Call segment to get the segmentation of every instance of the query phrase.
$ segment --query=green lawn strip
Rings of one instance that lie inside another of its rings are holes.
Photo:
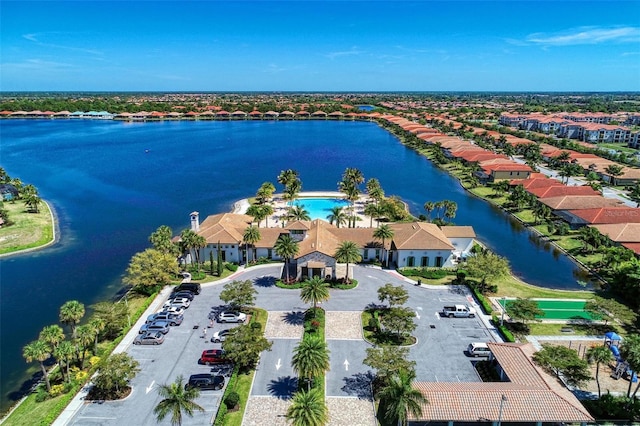
[[[215,424],[221,424],[227,426],[240,426],[242,421],[249,397],[253,380],[255,373],[255,369],[243,374],[236,373],[232,376],[221,400],[220,407],[224,406],[224,398],[229,392],[233,391],[237,392],[240,397],[239,408],[237,411],[230,412],[225,409],[219,409]],[[253,307],[250,323],[259,323],[263,332],[266,324],[268,314],[266,310]]]
[[[45,203],[39,204],[39,213],[29,213],[25,211],[24,203],[19,200],[14,203],[4,201],[3,206],[8,212],[10,220],[14,222],[14,225],[0,227],[0,254],[4,254],[37,247],[43,246],[49,243],[53,240],[53,225],[52,218],[49,206]]]
[[[497,293],[487,295],[491,297],[501,297],[540,298],[549,298],[556,299],[560,298],[571,299],[590,299],[594,297],[594,293],[590,291],[582,291],[549,289],[531,285],[524,282],[511,275],[494,282],[498,287]]]
[[[611,323],[606,325],[602,324],[569,324],[538,322],[528,323],[530,330],[529,334],[536,336],[557,336],[555,335],[569,336],[600,335],[607,331],[614,331],[619,334],[625,331],[615,324]],[[571,329],[571,332],[561,331],[564,329]]]
[[[318,336],[323,341],[325,341],[325,320],[326,312],[320,307],[316,308],[316,315],[313,317],[313,306],[305,312],[304,325],[304,332],[303,339],[307,336]],[[323,373],[323,376],[314,378],[313,387],[319,389],[324,401],[325,397],[325,376]],[[317,327],[315,327],[311,324],[317,321]]]
[[[116,339],[111,341],[102,341],[98,346],[98,352],[97,356],[100,357],[100,362],[91,368],[88,361],[86,364],[88,367],[84,370],[88,372],[86,381],[75,384],[74,388],[68,393],[40,402],[36,402],[36,393],[29,394],[25,400],[5,421],[2,425],[47,425],[53,423],[75,396],[79,390],[108,357],[131,328],[127,326]],[[133,325],[155,298],[156,294],[147,297],[134,295],[128,301],[128,307],[131,314],[131,322]],[[29,420],[24,423],[24,419]]]

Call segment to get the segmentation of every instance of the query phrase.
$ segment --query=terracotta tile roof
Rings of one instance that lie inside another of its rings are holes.
[[[613,199],[605,198],[601,196],[579,196],[569,195],[567,196],[552,197],[541,199],[539,201],[555,210],[570,210],[593,209],[604,207],[612,207],[620,205],[619,201]],[[577,214],[576,212],[572,212],[573,214]]]
[[[600,206],[597,208],[588,208],[572,211],[570,212],[590,224],[602,224],[625,223],[640,223],[640,209],[623,206]]]
[[[252,216],[228,213],[224,213],[215,215],[208,216],[200,225],[199,235],[204,236],[208,244],[216,244],[219,242],[225,244],[237,244],[242,241],[244,230],[249,226],[253,219]]]
[[[283,228],[260,228],[260,240],[254,245],[258,248],[273,248],[276,242],[280,235],[285,234],[289,234],[289,231]]]
[[[607,236],[613,241],[621,243],[640,243],[640,223],[618,223],[614,224],[595,224],[591,226],[597,229],[602,234]]]
[[[533,173],[529,179],[519,180],[509,183],[516,185],[522,185],[526,189],[542,188],[546,188],[554,186],[565,186],[561,182],[555,179],[550,178],[546,177],[533,177]]]
[[[508,157],[502,154],[497,154],[484,150],[482,151],[468,151],[461,153],[457,156],[469,162],[481,162],[494,159],[508,159]]]
[[[475,232],[472,226],[444,226],[440,228],[443,234],[448,238],[475,238],[476,236]]]
[[[502,404],[502,420],[506,422],[584,422],[593,421],[592,417],[574,396],[556,380],[533,364],[531,357],[535,350],[531,344],[488,343],[494,357],[508,378],[508,382],[454,383],[414,383],[414,388],[419,389],[429,402],[422,405],[422,415],[419,419],[409,416],[410,421],[448,421],[461,422],[496,421],[500,415],[500,408]]]
[[[435,224],[420,222],[414,222],[410,223],[401,223],[389,224],[394,231],[393,244],[395,248],[404,250],[411,249],[419,249],[423,248],[451,250],[454,248],[440,228]]]
[[[640,243],[623,243],[622,246],[633,251],[634,251],[635,254],[640,254]]]
[[[574,186],[558,185],[554,185],[549,187],[535,188],[531,188],[527,189],[527,191],[539,198],[544,198],[561,196],[570,195],[592,195],[596,196],[601,194],[588,186]]]

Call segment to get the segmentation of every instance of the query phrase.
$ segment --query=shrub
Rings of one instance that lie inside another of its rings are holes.
[[[227,408],[227,409],[231,409],[235,408],[238,404],[240,400],[240,396],[237,392],[233,391],[232,391],[225,397],[224,402]]]
[[[253,330],[260,330],[261,328],[261,324],[257,322],[251,322],[250,327]]]
[[[378,330],[378,322],[376,318],[372,317],[370,317],[368,322],[368,326],[371,331],[377,332]]]
[[[58,384],[56,385],[52,385],[49,394],[52,398],[60,395],[64,392],[64,388],[65,388],[64,384]]]
[[[229,263],[225,263],[224,265],[226,269],[232,272],[236,272],[238,268],[238,266],[237,264]]]
[[[214,424],[214,426],[223,426],[225,421],[225,417],[228,410],[227,411],[227,406],[224,404],[220,404],[216,417]]]
[[[49,394],[43,386],[38,386],[36,391],[35,400],[37,402],[42,402],[48,399],[50,396]]]

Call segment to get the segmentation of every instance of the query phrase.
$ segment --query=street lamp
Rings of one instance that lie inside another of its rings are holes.
[[[506,297],[504,296],[501,298],[502,302],[502,306],[501,315],[500,326],[502,327],[504,323],[504,316],[506,308]]]
[[[500,405],[499,410],[499,415],[498,419],[497,426],[501,426],[501,424],[503,409],[504,404],[507,400],[507,397],[503,394],[501,397]]]

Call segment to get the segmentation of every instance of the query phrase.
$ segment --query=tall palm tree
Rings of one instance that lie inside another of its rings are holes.
[[[311,383],[314,377],[321,376],[330,369],[329,352],[326,342],[318,336],[306,335],[294,350],[294,354],[292,358],[292,365],[293,369],[299,377],[307,380],[307,389],[311,389]]]
[[[23,356],[27,362],[38,361],[40,365],[43,376],[45,380],[47,391],[50,391],[51,387],[47,371],[44,365],[44,361],[50,358],[51,354],[51,349],[47,343],[41,340],[35,340],[23,347]]]
[[[184,384],[184,378],[180,374],[173,383],[158,385],[157,390],[159,396],[163,398],[153,410],[158,422],[163,420],[167,415],[171,414],[171,425],[178,426],[182,424],[182,420],[183,412],[192,418],[195,410],[205,412],[204,408],[193,401],[201,394],[198,388],[191,388],[185,389]]]
[[[383,409],[383,417],[388,424],[394,424],[406,426],[409,412],[415,417],[420,417],[422,414],[422,404],[429,403],[420,391],[412,387],[412,382],[415,377],[413,372],[409,372],[405,370],[400,370],[397,375],[391,376],[389,381],[379,393],[380,403],[380,408]]]
[[[68,324],[71,328],[72,334],[72,339],[76,337],[76,327],[79,322],[85,314],[85,309],[84,305],[80,302],[76,300],[72,300],[66,302],[61,306],[59,314],[59,318],[60,322],[64,324]]]
[[[259,226],[260,222],[267,217],[266,214],[267,214],[265,208],[264,210],[262,205],[254,204],[252,204],[247,208],[246,213],[247,215],[252,216],[257,225]]]
[[[61,370],[64,378],[66,371],[66,378],[69,383],[71,380],[69,371],[70,365],[75,353],[75,349],[73,344],[69,341],[62,341],[53,351],[53,355],[56,359],[61,365]]]
[[[270,216],[274,214],[274,209],[272,205],[268,204],[264,204],[260,206],[260,212],[261,216],[265,219],[266,223],[265,222],[266,227],[269,227],[269,223],[268,221]]]
[[[285,260],[285,269],[286,279],[289,283],[289,263],[290,259],[297,255],[299,251],[299,245],[290,235],[286,234],[281,234],[274,245],[274,249],[277,254]]]
[[[457,210],[457,203],[453,201],[447,200],[445,202],[445,209],[444,216],[449,219],[450,223],[454,217],[455,218]]]
[[[362,258],[358,247],[356,243],[351,241],[343,241],[338,247],[334,255],[336,261],[342,263],[346,263],[346,272],[345,283],[349,283],[349,264],[359,262]]]
[[[288,170],[281,171],[277,178],[278,183],[282,184],[285,188],[285,189],[289,186],[291,182],[297,180],[299,175],[297,171],[293,169],[286,169]]]
[[[104,319],[99,317],[93,316],[88,324],[92,329],[94,333],[94,346],[93,353],[97,355],[98,349],[98,344],[100,333],[106,328],[106,323]]]
[[[327,217],[330,223],[331,224],[335,224],[338,228],[342,225],[347,224],[347,216],[344,211],[343,207],[337,206],[331,207],[331,213]]]
[[[308,211],[302,206],[298,205],[295,205],[288,208],[287,215],[288,220],[293,221],[298,220],[307,221],[311,219]]]
[[[256,195],[256,199],[259,204],[264,205],[270,201],[275,191],[275,186],[270,182],[264,182],[257,191]]]
[[[247,264],[250,260],[249,252],[250,254],[250,248],[253,248],[256,243],[261,240],[261,236],[259,228],[255,226],[250,226],[245,229],[243,236],[243,239],[247,247]],[[255,261],[255,250],[253,256]]]
[[[319,389],[314,389],[307,392],[301,390],[293,395],[292,402],[287,411],[286,418],[290,421],[292,426],[321,426],[326,424],[329,420],[328,409],[324,402],[324,398]]]
[[[301,180],[297,179],[292,181],[291,181],[286,187],[283,194],[283,198],[286,200],[292,201],[296,199],[298,195],[298,194],[302,189],[302,185]]]
[[[385,245],[385,241],[388,239],[392,239],[394,235],[394,231],[389,225],[383,224],[374,231],[373,237],[382,241],[383,253],[383,261],[386,266],[388,261],[387,251]]]
[[[300,298],[305,303],[313,302],[314,315],[317,307],[317,303],[326,301],[330,299],[329,285],[321,278],[316,276],[309,279],[303,283],[304,285],[301,289]]]
[[[84,368],[84,364],[87,350],[89,349],[92,343],[94,343],[96,333],[93,328],[89,324],[85,324],[77,327],[77,335],[74,341],[76,347],[78,358],[80,362],[81,368]]]
[[[384,192],[377,178],[370,178],[366,183],[366,190],[369,197],[374,200],[377,205],[384,197]]]
[[[370,228],[374,227],[373,226],[373,220],[374,218],[378,219],[384,215],[383,209],[378,204],[374,203],[368,203],[365,205],[364,212],[365,216],[369,216],[370,218]],[[379,227],[379,223],[378,221],[378,225]]]
[[[198,273],[200,270],[200,266],[201,262],[200,259],[201,249],[205,248],[207,245],[206,237],[196,234],[193,239],[193,244],[196,256],[196,262]]]
[[[424,208],[427,213],[427,219],[430,223],[431,219],[431,213],[435,208],[435,203],[429,201],[424,204]]]
[[[613,361],[613,356],[610,349],[606,346],[596,346],[588,349],[586,354],[588,359],[590,363],[596,362],[596,373],[595,377],[598,389],[598,393],[599,399],[601,395],[601,391],[599,379],[599,368],[601,363],[607,364]]]
[[[60,343],[65,339],[64,331],[59,325],[55,324],[43,328],[39,335],[39,339],[50,345],[54,351]]]

